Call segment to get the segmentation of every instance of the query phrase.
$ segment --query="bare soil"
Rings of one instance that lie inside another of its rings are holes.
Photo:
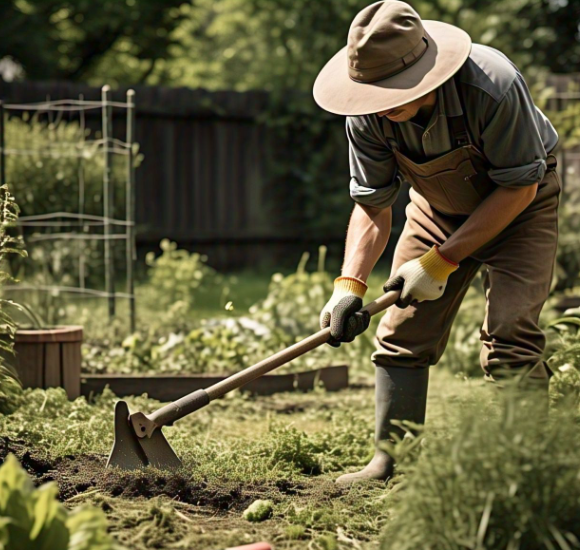
[[[283,496],[302,495],[314,491],[313,486],[287,481],[282,481],[256,485],[223,481],[218,485],[192,479],[191,472],[184,468],[173,473],[152,468],[135,471],[127,471],[106,468],[106,457],[99,455],[66,456],[51,458],[41,450],[28,447],[24,441],[0,437],[0,463],[10,453],[14,454],[37,484],[53,481],[57,482],[59,489],[59,500],[66,501],[92,489],[96,489],[111,496],[127,499],[143,497],[147,499],[164,496],[176,501],[202,507],[211,507],[216,511],[241,511],[257,498],[270,498],[276,500]],[[322,491],[329,497],[341,495],[340,491],[334,484],[321,482],[315,491]]]

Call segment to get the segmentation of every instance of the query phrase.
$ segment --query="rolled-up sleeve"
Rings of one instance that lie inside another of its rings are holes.
[[[361,116],[357,117],[346,117],[346,131],[349,143],[350,185],[350,195],[355,202],[365,205],[381,208],[386,208],[392,205],[396,200],[401,183],[398,175],[397,164],[391,149],[385,137],[381,135],[381,128],[378,120],[375,120],[368,116]]]
[[[543,179],[546,169],[546,153],[537,117],[538,113],[526,84],[519,73],[505,94],[498,103],[495,112],[482,133],[483,149],[484,154],[493,167],[488,172],[489,177],[500,186],[507,187],[523,187],[539,182]]]

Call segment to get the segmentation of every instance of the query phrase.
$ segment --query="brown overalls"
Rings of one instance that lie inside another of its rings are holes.
[[[450,276],[444,295],[437,300],[424,302],[401,309],[396,307],[390,308],[381,320],[377,333],[377,349],[372,358],[377,365],[389,367],[426,367],[438,363],[447,343],[452,323],[471,283],[483,264],[486,268],[485,289],[487,304],[480,337],[482,341],[481,366],[490,379],[498,380],[529,373],[529,377],[547,379],[551,373],[542,360],[545,338],[538,324],[539,315],[550,290],[557,244],[558,230],[557,211],[561,187],[554,155],[547,157],[548,168],[533,202],[500,234],[461,263],[459,269]],[[407,220],[396,247],[391,273],[395,273],[402,264],[423,255],[434,245],[441,245],[497,186],[487,175],[489,164],[481,152],[473,145],[463,115],[448,119],[454,150],[426,162],[415,162],[401,151],[402,138],[397,124],[390,124],[396,135],[387,136],[395,155],[400,172],[411,185],[410,202],[406,209]]]

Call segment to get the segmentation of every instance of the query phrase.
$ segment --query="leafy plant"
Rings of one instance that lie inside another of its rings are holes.
[[[13,340],[16,326],[10,314],[10,307],[15,305],[12,301],[0,299],[0,413],[9,414],[19,405],[22,394],[22,388],[15,371],[8,363],[13,353]],[[5,264],[11,256],[25,256],[26,254],[22,247],[22,241],[18,238],[12,236],[10,230],[17,220],[19,209],[6,186],[1,186],[0,191],[0,288],[11,278],[4,269]]]
[[[18,408],[22,399],[22,386],[14,369],[9,365],[3,362],[0,365],[0,414],[9,414]]]
[[[79,188],[81,173],[84,187],[84,201],[82,205],[85,214],[103,215],[102,204],[104,159],[100,134],[83,128],[77,120],[50,119],[46,120],[39,115],[32,117],[24,114],[22,118],[12,117],[7,120],[5,140],[8,151],[6,157],[6,176],[12,190],[17,197],[23,215],[36,215],[51,212],[66,212],[73,213],[79,211]],[[125,179],[124,157],[113,156],[112,180],[119,182]],[[124,188],[118,190],[115,202],[116,211],[113,216],[124,216]],[[142,161],[142,155],[135,154],[137,165]],[[10,154],[10,150],[15,150],[15,154]],[[139,150],[135,144],[135,153]],[[17,154],[24,151],[28,154]]]
[[[552,371],[556,373],[551,382],[551,396],[554,403],[565,401],[572,410],[580,411],[580,309],[568,309],[562,317],[552,320],[548,325],[548,341],[547,352],[549,356],[548,363]]]
[[[105,516],[100,510],[88,506],[69,512],[57,501],[58,487],[53,483],[48,483],[35,490],[32,482],[13,454],[9,455],[0,469],[0,549],[5,550],[22,550],[26,549],[47,550],[121,550],[119,546],[108,536]]]
[[[65,120],[57,117],[45,119],[41,113],[31,117],[24,113],[22,117],[10,117],[6,123],[6,177],[12,191],[18,198],[20,210],[24,216],[63,212],[71,214],[81,212],[88,215],[103,216],[103,179],[104,165],[103,144],[100,133],[84,129],[77,120]],[[62,219],[62,224],[44,228],[24,227],[22,231],[29,253],[29,260],[13,257],[10,262],[11,272],[16,278],[34,285],[76,286],[79,260],[83,258],[86,284],[97,288],[103,284],[102,241],[92,240],[45,240],[47,234],[71,231],[71,220]],[[32,296],[31,304],[52,324],[57,323],[63,312],[64,298],[56,292]],[[125,156],[112,155],[111,182],[123,182],[126,177]],[[125,212],[125,186],[115,185],[114,209],[110,217],[123,219]],[[134,157],[137,167],[142,159],[135,143]],[[119,247],[113,247],[115,259],[124,252]],[[89,225],[82,227],[72,226],[73,230],[90,230]]]

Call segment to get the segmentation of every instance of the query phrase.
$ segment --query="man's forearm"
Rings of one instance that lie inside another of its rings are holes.
[[[513,221],[533,200],[537,191],[537,184],[519,188],[509,188],[499,187],[482,202],[459,229],[454,232],[450,237],[440,248],[440,252],[451,261],[458,263],[495,237]]]
[[[368,277],[385,248],[389,238],[392,224],[392,208],[380,209],[356,204],[351,216],[347,233],[344,264],[342,270],[342,275],[353,277],[366,281]]]

